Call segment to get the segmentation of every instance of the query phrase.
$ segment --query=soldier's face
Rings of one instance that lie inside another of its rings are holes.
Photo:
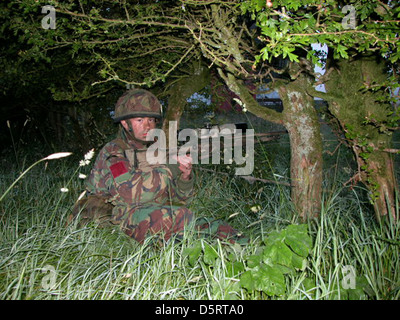
[[[145,117],[141,118],[133,118],[126,120],[121,121],[122,124],[125,129],[129,131],[129,124],[133,131],[134,137],[138,140],[142,141],[146,141],[147,135],[150,130],[156,128],[156,119],[154,118]]]

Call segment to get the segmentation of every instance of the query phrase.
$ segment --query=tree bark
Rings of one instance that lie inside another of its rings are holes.
[[[279,93],[283,103],[284,109],[284,125],[287,129],[289,133],[291,154],[291,181],[293,185],[291,193],[292,200],[299,215],[302,219],[318,217],[321,209],[322,183],[323,177],[322,173],[323,167],[322,150],[323,152],[319,120],[314,105],[314,99],[306,93],[304,89],[309,83],[305,76],[301,76],[286,86],[279,87]]]
[[[313,97],[307,94],[307,88],[312,85],[309,78],[306,74],[300,73],[297,78],[286,84],[281,84],[278,89],[281,98],[283,102],[284,109],[282,113],[260,106],[244,85],[231,74],[225,75],[221,70],[219,74],[223,77],[229,88],[237,94],[250,112],[263,119],[285,126],[289,134],[291,150],[291,178],[293,186],[291,190],[292,198],[295,208],[298,214],[303,220],[318,217],[321,207],[323,169],[322,150],[322,140],[320,132],[320,126],[314,104]],[[298,74],[299,68],[299,64],[292,64],[290,74]]]
[[[372,56],[359,56],[354,59],[335,61],[334,69],[325,85],[327,93],[326,99],[329,104],[329,110],[338,120],[354,153],[358,168],[355,180],[363,183],[369,191],[370,199],[373,205],[376,217],[379,221],[383,217],[388,217],[389,213],[396,220],[395,200],[398,187],[394,171],[393,156],[385,151],[392,148],[392,137],[390,129],[391,107],[389,103],[379,102],[384,93],[380,90],[367,90],[376,84],[382,83],[387,79],[384,70],[384,65]],[[333,60],[329,66],[333,66]],[[362,87],[366,89],[361,92]]]
[[[207,47],[210,43],[216,43],[216,38],[209,41],[203,36],[195,36],[201,46],[204,55],[217,65],[219,74],[223,78],[229,89],[239,96],[248,111],[265,120],[283,125],[288,129],[291,145],[291,164],[292,194],[292,200],[300,217],[304,219],[318,216],[321,208],[322,178],[322,141],[320,133],[320,127],[314,106],[313,98],[307,94],[307,90],[311,85],[311,79],[299,63],[291,63],[286,71],[289,73],[290,78],[283,81],[275,82],[275,89],[279,90],[284,107],[283,113],[259,105],[249,90],[239,77],[251,77],[251,72],[245,71],[246,65],[246,55],[242,49],[241,34],[232,24],[232,19],[221,6],[213,5],[211,15],[217,30],[219,39],[217,43],[219,47],[216,51],[215,46]]]

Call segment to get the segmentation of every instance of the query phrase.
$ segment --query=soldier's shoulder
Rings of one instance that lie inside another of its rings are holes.
[[[107,143],[103,146],[102,151],[113,154],[116,153],[122,153],[125,149],[123,140],[118,138],[113,140],[112,140]]]
[[[127,146],[125,144],[122,139],[114,139],[105,144],[101,150],[100,149],[99,158],[100,159],[106,160],[111,158],[112,157],[125,157],[125,151],[127,150]]]

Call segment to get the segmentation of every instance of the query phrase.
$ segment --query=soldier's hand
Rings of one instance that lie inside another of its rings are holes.
[[[193,160],[191,156],[186,155],[184,156],[178,156],[177,159],[177,163],[178,161],[180,171],[182,172],[181,179],[185,180],[189,180],[192,169],[192,164]]]

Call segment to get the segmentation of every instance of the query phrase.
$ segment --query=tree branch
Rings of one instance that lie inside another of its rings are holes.
[[[240,80],[236,79],[234,75],[229,72],[226,76],[223,72],[222,69],[218,68],[218,73],[224,80],[230,90],[238,95],[243,103],[245,108],[250,112],[263,119],[279,124],[283,124],[283,115],[280,113],[274,110],[260,106],[259,104],[250,93],[248,88],[240,82]]]

